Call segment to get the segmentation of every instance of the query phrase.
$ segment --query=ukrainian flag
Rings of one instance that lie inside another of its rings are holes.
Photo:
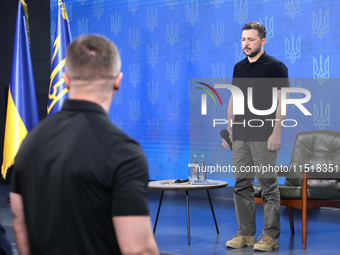
[[[3,178],[6,178],[7,171],[10,166],[14,164],[14,159],[22,141],[28,132],[38,123],[39,119],[34,80],[30,53],[28,33],[28,23],[27,6],[24,0],[19,0],[17,16],[13,51],[10,82],[8,96],[8,98],[4,143],[3,156],[3,163],[1,169]]]
[[[68,18],[65,5],[64,0],[58,0],[58,8],[57,21],[53,51],[49,91],[48,99],[47,114],[50,115],[60,110],[62,105],[64,101],[68,95],[68,91],[65,85],[64,80],[62,76],[63,72],[65,72],[66,52],[67,47],[71,40]]]

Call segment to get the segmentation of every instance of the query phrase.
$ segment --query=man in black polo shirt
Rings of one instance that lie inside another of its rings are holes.
[[[152,232],[147,201],[148,168],[143,151],[137,143],[112,124],[107,114],[115,91],[119,89],[122,76],[120,72],[120,57],[115,45],[104,37],[92,35],[78,37],[67,48],[66,72],[63,76],[66,86],[69,90],[69,98],[65,102],[60,112],[48,117],[37,125],[27,136],[20,148],[15,160],[11,191],[11,205],[14,217],[13,223],[18,249],[21,255],[80,255],[145,254],[158,254],[157,246]]]
[[[276,166],[277,151],[280,147],[280,139],[282,128],[282,122],[285,118],[281,113],[281,87],[289,87],[288,76],[288,70],[283,63],[265,53],[263,47],[266,41],[266,28],[258,22],[250,22],[243,27],[242,38],[242,48],[247,58],[235,64],[232,83],[242,91],[244,96],[244,113],[240,115],[234,115],[235,107],[239,107],[236,96],[231,96],[228,107],[228,130],[230,134],[230,138],[233,143],[232,162],[237,169],[235,173],[234,201],[236,214],[239,227],[236,235],[230,240],[226,242],[226,247],[237,248],[254,245],[254,250],[268,251],[278,247],[278,239],[280,232],[280,196],[277,184],[277,174],[273,171],[266,171],[271,166]],[[262,196],[264,203],[264,229],[256,245],[254,236],[256,231],[254,194],[253,183],[255,175],[262,189]],[[227,142],[223,138],[222,143],[225,148],[230,148]]]

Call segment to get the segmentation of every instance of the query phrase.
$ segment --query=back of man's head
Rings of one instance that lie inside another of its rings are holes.
[[[85,35],[77,38],[68,45],[66,57],[66,71],[70,78],[76,80],[94,80],[112,78],[116,77],[119,73],[121,65],[121,62],[118,50],[114,43],[104,37],[97,35]]]

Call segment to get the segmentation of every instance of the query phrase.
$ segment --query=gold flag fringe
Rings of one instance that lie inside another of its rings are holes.
[[[28,8],[26,2],[25,4],[25,0],[21,0],[21,3],[23,7],[25,15],[26,21],[27,31],[29,44],[30,46],[30,34],[29,23]]]

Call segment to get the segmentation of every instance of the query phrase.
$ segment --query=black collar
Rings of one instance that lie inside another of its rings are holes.
[[[90,111],[97,112],[101,114],[107,115],[106,111],[99,105],[95,103],[89,101],[83,100],[76,100],[66,99],[64,102],[61,110],[72,111]]]

